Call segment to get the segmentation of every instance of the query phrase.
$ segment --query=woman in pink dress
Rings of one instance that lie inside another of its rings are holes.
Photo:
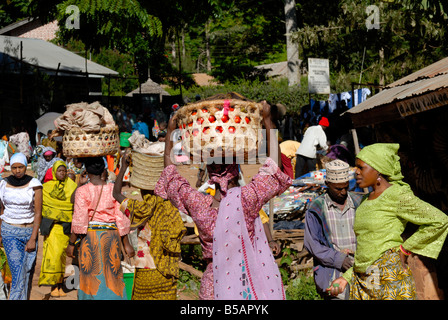
[[[74,245],[78,236],[82,238],[78,254],[80,276],[79,281],[78,300],[127,300],[121,264],[121,245],[130,258],[134,255],[134,251],[127,237],[130,230],[130,219],[120,211],[120,204],[113,197],[113,183],[108,183],[101,178],[105,168],[105,163],[102,157],[95,158],[85,158],[84,161],[90,182],[80,187],[76,190],[72,223],[72,232],[66,252],[68,256],[73,258]]]
[[[292,179],[281,171],[281,162],[279,162],[280,168],[271,157],[271,140],[275,146],[272,153],[276,159],[280,154],[276,139],[270,139],[270,133],[275,127],[271,119],[270,106],[263,101],[263,119],[264,127],[267,131],[267,159],[250,183],[242,187],[238,187],[238,164],[211,164],[207,166],[210,178],[209,183],[215,183],[216,195],[203,194],[191,186],[188,181],[179,174],[170,157],[173,144],[170,138],[166,141],[165,156],[165,168],[155,188],[156,194],[171,201],[180,211],[189,214],[197,226],[202,247],[202,254],[207,266],[202,278],[199,298],[204,300],[221,299],[235,300],[242,299],[286,299],[279,270],[271,251],[258,213],[263,205],[272,198],[284,192],[292,184]],[[167,137],[171,137],[172,131],[176,129],[175,116],[169,120]]]

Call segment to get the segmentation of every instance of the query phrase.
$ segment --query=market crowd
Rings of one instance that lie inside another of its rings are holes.
[[[3,174],[0,184],[0,226],[1,256],[0,299],[29,300],[37,253],[43,256],[38,285],[49,287],[49,293],[56,298],[66,295],[64,284],[66,257],[70,257],[80,270],[78,300],[176,300],[179,274],[180,241],[187,231],[180,213],[188,215],[194,222],[206,267],[201,282],[198,298],[206,300],[220,299],[235,300],[241,299],[286,300],[282,277],[275,259],[280,251],[263,218],[263,206],[270,200],[286,191],[298,178],[320,169],[325,169],[325,192],[309,204],[306,212],[304,245],[313,258],[316,289],[324,299],[355,299],[360,300],[417,299],[415,282],[408,264],[408,256],[415,255],[438,259],[448,232],[448,218],[445,213],[416,197],[402,175],[398,152],[400,145],[392,143],[367,143],[360,145],[361,151],[355,155],[353,142],[347,132],[341,132],[331,143],[326,133],[338,124],[326,116],[290,115],[283,105],[262,101],[262,127],[267,130],[280,130],[275,140],[267,134],[267,157],[256,175],[248,183],[241,182],[241,169],[237,163],[200,165],[208,177],[193,186],[178,172],[177,164],[190,162],[177,141],[172,140],[179,105],[174,105],[170,116],[158,111],[149,118],[115,109],[114,119],[120,130],[120,148],[115,156],[66,158],[60,143],[50,132],[36,134],[36,146],[32,147],[27,132],[3,137],[0,143],[0,164]],[[130,141],[135,131],[152,143],[163,143],[163,170],[156,181],[140,191],[141,198],[137,200],[123,192],[123,186],[129,183],[130,169],[132,162]],[[133,267],[133,282],[130,297],[126,289],[123,269],[126,265]],[[356,185],[367,192],[354,192],[349,185],[351,167],[355,173]],[[402,235],[409,222],[419,227],[406,240]],[[38,248],[38,235],[43,236],[43,248]]]

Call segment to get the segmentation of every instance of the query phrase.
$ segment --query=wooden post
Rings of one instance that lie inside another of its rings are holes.
[[[355,150],[355,154],[356,156],[359,152],[360,151],[358,139],[356,129],[352,129],[350,130],[352,134],[353,140]]]
[[[355,157],[360,151],[359,144],[356,129],[352,129],[349,131],[351,131],[353,139],[354,146],[355,148]],[[368,194],[369,193],[368,188],[363,188],[364,193]]]

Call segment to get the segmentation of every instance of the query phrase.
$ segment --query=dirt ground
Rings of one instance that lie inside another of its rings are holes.
[[[37,259],[35,270],[32,282],[32,286],[30,300],[77,300],[77,290],[71,290],[63,288],[67,295],[64,297],[51,297],[50,292],[50,287],[44,286],[39,287],[38,283],[42,259],[43,237],[39,235],[39,241]],[[191,185],[195,186],[197,178],[198,165],[179,165],[178,167],[179,173],[189,181]],[[242,165],[243,174],[246,182],[250,180],[258,171],[260,165]],[[179,290],[179,300],[194,300],[198,298],[195,295]],[[66,277],[70,276],[72,271],[71,258],[67,258]],[[137,190],[136,188],[124,186],[123,191],[128,195]],[[9,175],[6,171],[3,176],[5,177]],[[33,174],[31,170],[28,174]]]

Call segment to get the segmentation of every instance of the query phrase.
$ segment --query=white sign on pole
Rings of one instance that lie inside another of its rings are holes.
[[[330,86],[329,59],[308,58],[308,89],[309,93],[320,94],[331,94]]]

